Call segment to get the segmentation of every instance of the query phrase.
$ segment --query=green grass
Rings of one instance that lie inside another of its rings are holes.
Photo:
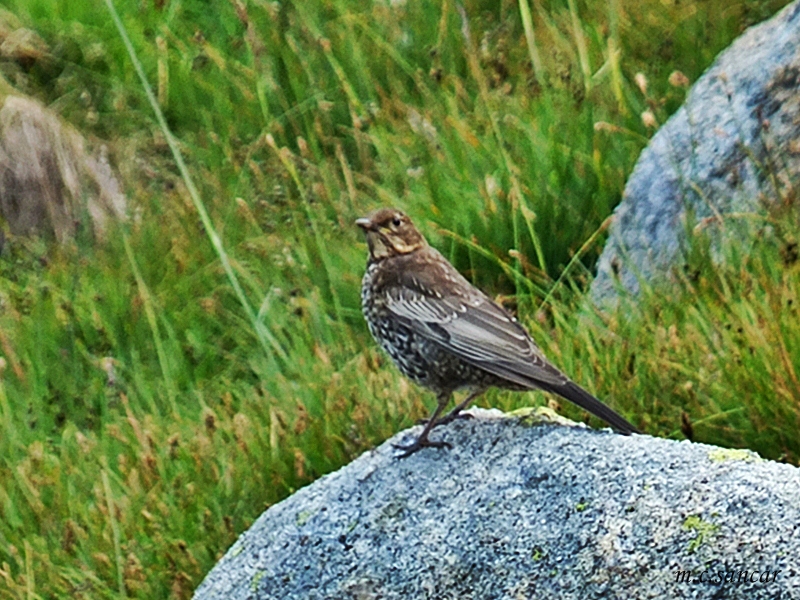
[[[703,229],[673,291],[650,290],[614,315],[600,315],[582,308],[582,292],[603,240],[603,226],[650,131],[640,119],[646,109],[662,124],[681,103],[687,90],[667,83],[675,69],[694,80],[745,26],[774,14],[782,1],[529,2],[534,40],[526,32],[518,2],[467,2],[468,39],[455,1],[262,3],[136,2],[117,7],[222,245],[214,249],[103,2],[11,0],[6,5],[52,47],[52,60],[27,71],[7,61],[0,68],[9,79],[46,102],[89,135],[106,140],[126,183],[134,217],[100,245],[84,237],[61,249],[41,240],[11,239],[0,259],[0,598],[186,598],[236,537],[268,506],[425,415],[433,398],[402,379],[369,339],[359,309],[359,284],[367,249],[351,222],[372,208],[393,203],[407,210],[430,238],[474,283],[516,305],[547,354],[569,374],[610,402],[650,434],[754,449],[766,457],[800,461],[797,320],[797,214],[789,206],[765,219],[725,221],[727,231],[745,227],[753,244],[724,246],[725,268],[709,268],[710,244]],[[491,393],[481,402],[509,410],[544,399],[535,395]],[[646,92],[635,83],[636,72],[648,79]],[[569,417],[585,418],[578,410],[564,406]],[[230,282],[240,281],[244,302]]]

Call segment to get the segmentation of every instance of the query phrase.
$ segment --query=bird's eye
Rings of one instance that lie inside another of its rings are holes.
[[[402,221],[400,217],[396,216],[392,219],[392,223],[394,227],[399,227],[402,223]]]

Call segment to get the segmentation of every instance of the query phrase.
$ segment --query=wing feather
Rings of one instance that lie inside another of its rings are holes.
[[[427,276],[420,272],[402,278],[398,285],[384,289],[385,306],[417,333],[439,344],[462,359],[521,386],[538,387],[539,383],[559,386],[569,379],[548,362],[528,334],[516,320],[501,307],[466,281],[451,267],[452,271],[438,274],[440,280],[449,281],[458,286],[436,285],[426,278],[438,276],[435,272]]]

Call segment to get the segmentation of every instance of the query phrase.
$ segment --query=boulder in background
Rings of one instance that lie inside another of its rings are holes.
[[[765,212],[770,204],[794,198],[800,167],[800,4],[797,0],[768,21],[749,29],[724,51],[691,90],[684,105],[659,130],[642,153],[626,185],[621,204],[616,208],[608,242],[598,262],[598,272],[591,289],[591,298],[600,305],[614,304],[620,291],[638,294],[641,280],[656,282],[666,278],[674,266],[680,267],[686,240],[687,215],[699,222],[723,224],[727,214]]]
[[[61,243],[73,237],[85,211],[89,215],[96,237],[103,238],[109,218],[124,219],[126,210],[126,200],[103,152],[94,155],[88,151],[83,136],[38,102],[15,92],[7,82],[0,80],[0,216],[4,217],[12,234],[51,233]]]

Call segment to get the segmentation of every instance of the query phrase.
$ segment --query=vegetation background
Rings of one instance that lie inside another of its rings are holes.
[[[463,0],[464,17],[456,0],[117,1],[117,8],[198,191],[202,207],[192,199],[105,3],[100,0],[5,0],[5,7],[46,41],[52,52],[32,66],[0,61],[2,74],[96,140],[104,140],[126,184],[132,220],[116,229],[105,244],[95,244],[88,233],[61,248],[47,240],[8,239],[0,256],[0,598],[188,598],[215,561],[264,509],[321,475],[337,468],[427,413],[432,397],[404,380],[373,345],[360,315],[359,288],[367,249],[352,221],[377,206],[395,205],[407,210],[433,242],[474,282],[516,310],[553,361],[651,435],[751,448],[772,459],[800,461],[797,215],[789,202],[778,213],[751,219],[750,232],[725,246],[726,267],[712,268],[701,232],[673,290],[645,293],[613,314],[598,314],[581,303],[611,212],[646,139],[682,102],[690,84],[739,33],[775,13],[786,0]],[[547,399],[534,394],[494,393],[481,403],[509,410]],[[221,243],[215,248],[202,212],[206,211]],[[562,410],[577,420],[586,415],[565,405]]]

